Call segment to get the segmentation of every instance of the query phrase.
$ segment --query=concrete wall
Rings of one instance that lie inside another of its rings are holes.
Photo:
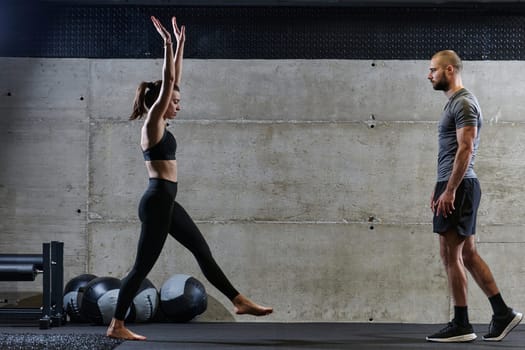
[[[268,61],[185,60],[180,119],[168,127],[178,138],[179,201],[198,223],[221,266],[237,288],[255,300],[275,307],[275,313],[258,321],[447,322],[451,305],[445,275],[440,263],[437,236],[431,232],[429,198],[435,178],[437,143],[437,120],[446,100],[442,92],[435,92],[427,80],[428,61],[340,61],[336,60]],[[0,58],[0,161],[0,252],[39,252],[43,240],[65,241],[66,280],[86,271],[101,276],[123,277],[133,262],[139,228],[136,205],[148,181],[139,146],[140,122],[126,121],[138,81],[160,78],[161,60],[109,60]],[[525,194],[522,183],[524,142],[525,95],[522,82],[514,79],[525,66],[525,62],[465,62],[464,83],[480,98],[485,118],[477,167],[484,195],[480,209],[478,247],[493,270],[507,302],[524,309],[523,205]],[[171,238],[149,278],[159,287],[172,273],[190,273],[206,284],[210,307],[200,320],[255,321],[254,317],[236,317],[227,299],[207,282],[190,254]],[[470,295],[471,321],[489,322],[490,305],[472,280]],[[38,292],[38,283],[0,283],[0,294]]]

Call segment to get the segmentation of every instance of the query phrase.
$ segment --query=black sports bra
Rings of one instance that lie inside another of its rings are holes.
[[[163,136],[159,142],[153,146],[144,151],[143,150],[144,161],[162,160],[175,160],[177,156],[175,156],[177,145],[175,137],[168,131],[166,129]]]

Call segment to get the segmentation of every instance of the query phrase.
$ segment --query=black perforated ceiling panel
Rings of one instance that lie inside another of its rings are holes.
[[[7,56],[121,58],[149,58],[162,56],[162,44],[149,19],[152,14],[158,16],[168,25],[171,14],[177,15],[179,22],[186,25],[188,38],[185,54],[189,58],[220,59],[426,59],[437,50],[448,48],[457,50],[464,59],[487,60],[525,60],[525,11],[522,5],[496,8],[492,6],[446,7],[216,7],[164,7],[89,5],[76,6],[64,3],[43,3],[29,7],[23,2],[0,8],[0,56]]]

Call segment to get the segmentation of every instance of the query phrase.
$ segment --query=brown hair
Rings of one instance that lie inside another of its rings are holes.
[[[462,70],[463,66],[461,59],[455,51],[451,50],[445,50],[437,52],[432,58],[438,58],[441,65],[445,66],[450,65],[451,65],[459,72],[463,71]]]
[[[133,104],[133,110],[129,120],[141,119],[148,111],[155,102],[159,96],[160,90],[162,84],[162,80],[158,80],[154,82],[141,82],[137,88]],[[172,90],[180,92],[179,87],[175,84]]]

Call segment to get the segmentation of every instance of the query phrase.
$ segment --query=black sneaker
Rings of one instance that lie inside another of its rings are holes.
[[[477,337],[475,333],[471,324],[469,324],[466,326],[462,326],[458,324],[454,321],[449,322],[447,326],[438,332],[425,338],[426,340],[432,342],[469,342],[475,340]]]
[[[520,323],[523,317],[523,313],[516,312],[509,307],[507,315],[499,317],[500,316],[493,315],[492,320],[489,326],[489,333],[483,336],[483,340],[488,341],[500,341],[514,328]]]

